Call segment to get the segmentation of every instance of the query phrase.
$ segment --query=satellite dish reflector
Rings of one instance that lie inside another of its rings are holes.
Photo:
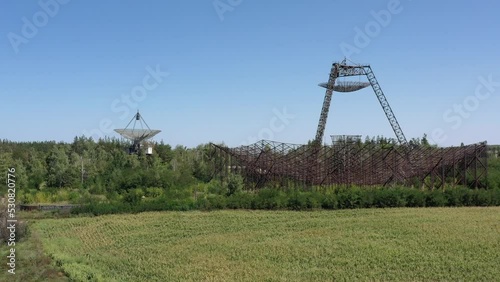
[[[138,153],[140,149],[142,143],[152,138],[156,135],[162,131],[160,130],[153,130],[149,128],[149,127],[138,111],[136,115],[132,119],[129,123],[126,128],[122,129],[115,129],[115,131],[123,137],[133,142],[129,150],[130,154]],[[152,154],[152,148],[150,145],[147,150],[147,154],[150,155]],[[142,128],[136,128],[136,123],[139,122]],[[132,122],[134,120],[133,128],[128,128]],[[143,128],[145,124],[146,128]]]
[[[370,82],[361,82],[345,81],[341,81],[343,82],[339,82],[334,86],[333,90],[337,92],[352,92],[368,87],[366,86],[370,86]]]
[[[115,131],[123,137],[132,141],[136,141],[140,142],[145,140],[150,139],[162,131],[160,130],[140,129],[115,129]]]
[[[353,92],[367,87],[370,86],[370,82],[364,82],[344,81],[339,81],[334,85],[332,86],[327,83],[320,83],[319,86],[320,86],[327,89],[332,89],[333,91],[340,92]]]

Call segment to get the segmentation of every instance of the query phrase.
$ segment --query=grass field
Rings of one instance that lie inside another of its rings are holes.
[[[44,252],[41,243],[41,241],[37,233],[32,233],[29,239],[23,238],[21,242],[17,242],[15,247],[16,251],[16,265],[15,274],[13,275],[7,272],[8,267],[5,263],[0,274],[0,281],[18,282],[35,281],[44,281],[59,282],[68,281],[68,279],[60,269],[51,264],[51,260]],[[7,250],[11,249],[4,242],[0,248],[1,257],[7,262],[6,256],[11,253]]]
[[[377,209],[305,212],[273,211],[164,212],[129,215],[113,215],[100,217],[38,220],[32,227],[40,237],[45,250],[70,278],[77,280],[120,281],[294,281],[361,280],[477,280],[493,281],[500,279],[500,207],[482,208]]]

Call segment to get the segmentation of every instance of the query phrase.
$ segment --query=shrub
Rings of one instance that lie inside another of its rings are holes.
[[[207,198],[201,197],[197,199],[195,205],[196,203],[196,208],[202,210],[209,210],[211,209],[209,200]]]
[[[89,204],[73,209],[71,213],[88,213],[96,215],[115,213],[174,210],[182,211],[196,209],[206,210],[223,209],[260,209],[275,210],[279,209],[306,210],[321,208],[326,209],[345,209],[362,208],[421,207],[464,206],[484,206],[500,204],[500,189],[483,189],[473,190],[463,187],[449,188],[445,191],[436,189],[432,191],[398,187],[392,188],[354,188],[342,188],[331,191],[312,191],[290,190],[286,192],[273,188],[265,188],[255,192],[240,192],[229,195],[225,194],[216,194],[204,193],[208,196],[199,196],[195,202],[191,193],[185,189],[181,190],[170,189],[163,195],[153,198],[139,199],[142,189],[133,189],[124,195],[124,200],[105,203],[91,197],[87,198]]]
[[[292,210],[304,210],[308,208],[308,201],[305,192],[296,191],[292,191],[288,196],[287,207]]]
[[[230,175],[228,180],[226,184],[225,183],[225,187],[227,195],[228,196],[239,193],[243,190],[244,185],[244,181],[242,176],[237,174],[234,174]]]
[[[237,193],[239,194],[234,194],[228,197],[227,196],[226,207],[232,209],[251,209],[252,207],[252,203],[254,200],[254,194],[248,193]]]
[[[475,206],[488,206],[492,203],[492,199],[491,196],[493,193],[489,192],[491,191],[480,189],[482,190],[474,190],[473,197],[473,202]]]
[[[100,215],[120,213],[125,213],[131,211],[130,205],[127,203],[118,202],[114,203],[99,203],[92,201],[87,204],[75,207],[71,209],[71,214],[91,214],[96,216]]]
[[[447,205],[450,206],[458,206],[471,205],[472,203],[472,199],[471,195],[473,191],[468,188],[462,187],[457,187],[455,188],[450,188],[445,191],[444,194],[447,200]]]
[[[214,179],[208,183],[204,185],[205,189],[204,187],[203,192],[209,193],[212,194],[226,194],[227,192],[227,187],[222,187],[225,185],[220,180],[216,180]]]
[[[222,209],[226,208],[226,197],[225,197],[221,195],[214,194],[212,194],[205,198],[199,198],[196,202],[196,206],[198,209],[210,211],[211,210],[218,209]]]
[[[124,196],[123,201],[130,204],[135,204],[139,203],[144,195],[144,193],[142,189],[138,188],[134,189],[132,189],[127,192]]]
[[[424,192],[419,190],[413,189],[409,189],[406,193],[406,206],[409,207],[425,207],[426,202],[426,198]]]
[[[491,200],[492,198],[491,205],[495,206],[499,206],[500,204],[500,188],[496,188],[496,189],[487,190],[491,193]]]
[[[375,206],[374,202],[376,197],[377,189],[369,188],[367,189],[358,191],[357,193],[359,197],[359,207],[366,208],[370,208]]]
[[[176,188],[172,189],[172,188],[165,191],[165,197],[166,195],[168,199],[184,199],[191,198],[193,195],[192,191],[188,189],[178,188]]]
[[[175,199],[169,198],[164,195],[154,198],[146,198],[138,204],[132,205],[132,209],[136,212],[155,211],[183,211],[195,209],[196,207],[195,203],[193,199]]]
[[[163,189],[158,187],[148,187],[150,188],[146,188],[145,195],[146,197],[155,198],[159,197],[159,196],[163,195]]]
[[[18,198],[20,203],[27,204],[35,203],[34,202],[34,196],[29,192],[20,192]],[[21,189],[20,191],[22,191]]]
[[[303,198],[305,198],[305,208],[308,209],[314,209],[321,208],[322,203],[324,195],[318,192],[312,191],[308,191],[304,192],[301,192]]]
[[[361,196],[360,198],[361,191],[358,189],[352,190],[348,188],[342,188],[342,189],[335,191],[337,192],[337,196],[339,208],[344,209],[349,209],[360,208],[361,206]]]
[[[225,197],[222,195],[209,195],[207,198],[208,202],[210,203],[210,207],[213,209],[222,209],[226,208],[226,197]]]
[[[50,198],[50,194],[49,194],[44,191],[38,191],[40,192],[36,192],[33,198],[33,202],[36,203],[47,203],[51,202]]]
[[[442,207],[447,205],[447,199],[443,191],[439,190],[433,190],[435,191],[430,191],[426,196],[426,206],[433,207]]]
[[[71,190],[73,191],[69,192],[68,199],[71,203],[73,203],[77,201],[81,196],[79,192],[75,190]]]
[[[377,190],[376,195],[375,193],[374,203],[376,207],[382,207],[380,208],[391,207],[402,207],[406,206],[407,202],[406,197],[406,192],[403,190],[399,188],[393,188],[391,189],[383,189]]]
[[[335,194],[329,194],[324,196],[321,203],[321,207],[324,209],[338,209],[338,202]]]
[[[286,206],[286,196],[281,190],[265,188],[258,191],[257,195],[252,203],[252,208],[257,209],[267,209],[269,210],[285,208]]]
[[[393,207],[395,206],[394,202],[396,202],[394,194],[384,189],[381,189],[375,193],[374,202],[375,206],[380,208]]]

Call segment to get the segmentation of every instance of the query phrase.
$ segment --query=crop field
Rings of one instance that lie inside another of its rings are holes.
[[[86,280],[109,281],[303,281],[348,280],[477,280],[492,281],[500,278],[500,207],[485,208],[376,209],[302,212],[284,211],[261,211],[171,212],[155,212],[127,215],[38,220],[32,227],[41,239],[44,250],[69,278],[78,281]]]

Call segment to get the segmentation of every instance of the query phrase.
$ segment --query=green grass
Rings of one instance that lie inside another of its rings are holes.
[[[21,282],[30,281],[44,281],[59,282],[68,281],[63,272],[52,264],[50,258],[44,254],[39,235],[35,232],[31,232],[28,237],[21,240],[20,242],[16,242],[16,267],[15,274],[11,274],[7,272],[8,269],[6,256],[9,254],[9,248],[6,243],[2,243],[0,250],[2,260],[2,271],[0,274],[0,281],[17,281]]]
[[[303,281],[348,280],[450,280],[480,280],[489,281],[498,280],[500,276],[500,207],[483,208],[370,209],[356,210],[299,212],[287,211],[152,212],[132,215],[114,215],[86,218],[50,219],[39,220],[32,227],[40,234],[45,250],[70,278],[79,281],[85,280],[110,281]]]

